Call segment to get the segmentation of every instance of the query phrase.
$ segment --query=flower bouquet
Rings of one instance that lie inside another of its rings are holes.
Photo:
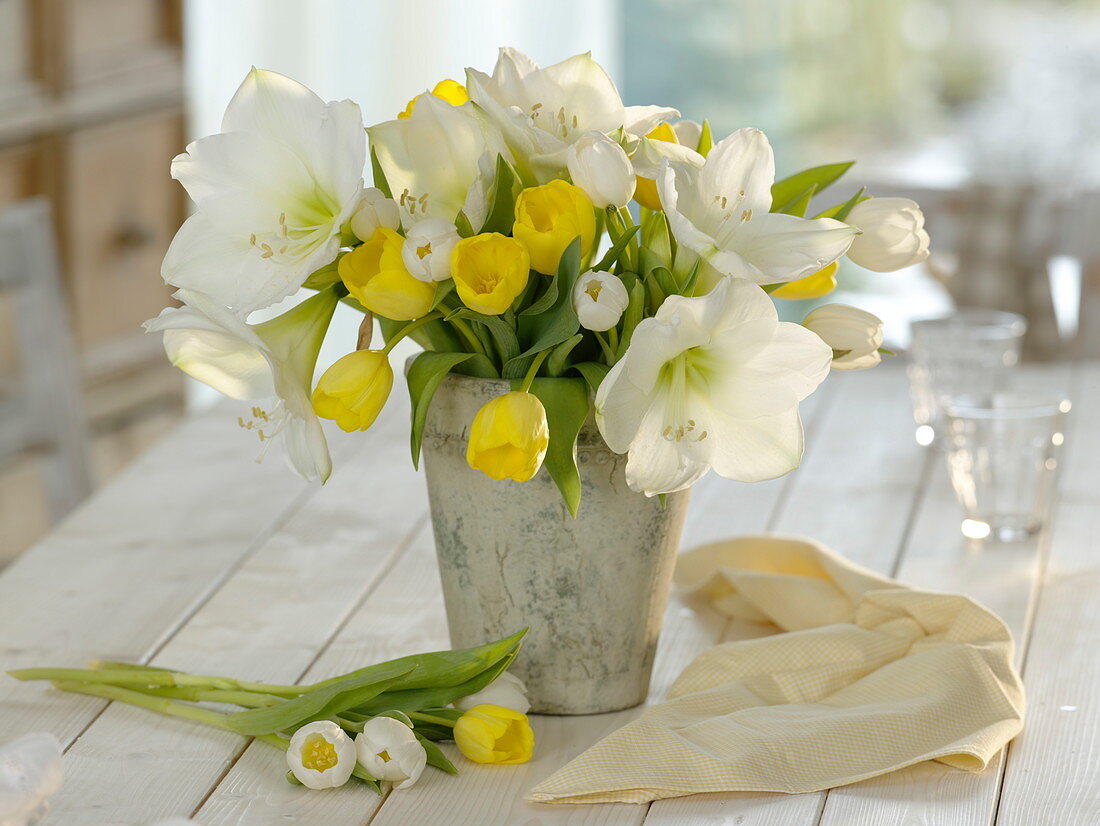
[[[292,466],[307,479],[328,479],[332,464],[319,416],[350,432],[370,428],[392,392],[390,352],[407,336],[424,348],[407,366],[413,463],[424,454],[453,642],[471,646],[526,624],[533,628],[518,666],[531,683],[537,709],[554,711],[605,710],[641,701],[689,487],[709,470],[746,483],[781,476],[799,465],[804,443],[798,405],[835,369],[868,368],[881,360],[882,324],[869,313],[835,303],[817,308],[800,324],[780,321],[773,301],[820,297],[834,288],[838,260],[845,255],[875,271],[898,269],[925,258],[929,241],[918,206],[903,199],[871,198],[861,190],[817,203],[852,163],[817,166],[776,181],[772,150],[762,131],[745,127],[716,142],[708,124],[682,120],[672,107],[624,105],[608,74],[586,53],[542,69],[514,49],[503,49],[491,76],[469,68],[464,85],[448,79],[412,99],[397,118],[363,129],[358,107],[350,101],[327,103],[287,77],[253,69],[226,109],[222,132],[192,143],[171,167],[198,206],[172,242],[161,271],[180,303],[149,322],[176,366],[230,396],[256,404],[237,422],[267,445],[282,436]],[[364,313],[358,341],[314,383],[316,356],[338,301]],[[249,316],[304,289],[316,293],[272,320],[251,324]],[[577,686],[587,680],[593,695],[578,701]],[[363,186],[368,159],[374,186]]]

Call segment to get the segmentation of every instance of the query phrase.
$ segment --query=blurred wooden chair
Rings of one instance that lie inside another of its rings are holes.
[[[58,256],[49,203],[42,197],[19,202],[0,213],[0,292],[9,297],[19,357],[15,375],[0,382],[0,463],[29,452],[41,453],[50,514],[56,521],[90,494],[92,488],[88,454],[89,443],[80,392],[80,375],[59,271]]]

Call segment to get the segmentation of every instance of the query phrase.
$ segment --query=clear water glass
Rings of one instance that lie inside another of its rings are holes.
[[[965,396],[946,399],[943,410],[945,453],[951,482],[966,517],[961,526],[963,534],[971,539],[991,538],[1008,542],[1026,539],[1041,528],[1048,516],[1059,452],[1064,440],[1064,422],[1071,403],[1063,397],[997,393],[992,398]]]
[[[1010,372],[1019,362],[1022,343],[1027,329],[1026,319],[1018,314],[993,310],[965,309],[944,317],[916,320],[911,324],[912,336],[908,356],[908,373],[916,427],[916,440],[921,446],[938,442],[941,429],[940,414],[945,399],[963,394],[988,400],[1008,387]]]

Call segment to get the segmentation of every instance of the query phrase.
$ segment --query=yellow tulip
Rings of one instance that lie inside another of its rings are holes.
[[[465,86],[452,79],[445,79],[438,82],[431,91],[432,95],[454,106],[460,106],[470,99]],[[422,95],[417,95],[409,101],[404,111],[398,115],[398,119],[408,119],[411,115],[416,104]]]
[[[549,440],[549,429],[544,406],[535,395],[521,391],[513,391],[492,399],[481,408],[472,422],[467,450],[467,463],[497,481],[509,478],[517,482],[525,482],[537,474],[545,456]]]
[[[652,179],[641,176],[636,176],[636,184],[634,198],[641,206],[654,210],[660,210],[661,206],[657,189],[656,182]],[[645,136],[650,139],[679,144],[679,140],[671,125],[666,121],[657,126]]]
[[[837,286],[836,275],[839,265],[835,261],[822,269],[806,277],[786,283],[771,293],[775,297],[790,300],[808,299],[821,297],[833,291]]]
[[[435,295],[435,285],[417,279],[408,272],[402,259],[403,237],[389,227],[379,227],[368,240],[341,258],[338,265],[338,273],[351,294],[370,311],[391,320],[402,321],[417,319],[429,312]]]
[[[532,756],[534,745],[534,735],[526,715],[510,709],[490,704],[483,704],[474,707],[460,717],[454,727],[454,741],[463,755],[474,762],[489,764],[517,764],[527,762]]]
[[[583,258],[591,249],[597,234],[593,203],[583,190],[562,180],[554,180],[544,185],[527,188],[521,192],[516,202],[513,235],[526,246],[530,254],[532,268],[542,274],[551,275],[557,272],[559,261],[566,247],[577,237],[581,237],[581,254]]]
[[[498,233],[485,233],[458,241],[451,254],[451,272],[458,295],[465,305],[474,311],[488,315],[498,315],[504,312],[527,285],[530,272],[530,258],[526,247],[514,239]]]
[[[312,394],[313,407],[318,416],[335,421],[340,428],[346,432],[368,429],[375,420],[387,400],[392,388],[394,375],[386,353],[380,351],[362,350],[343,356],[324,372]]]

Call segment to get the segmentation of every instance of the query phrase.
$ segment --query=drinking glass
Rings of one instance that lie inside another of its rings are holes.
[[[1064,420],[1071,403],[1063,397],[1015,393],[995,393],[992,398],[964,396],[944,400],[943,416],[947,466],[953,488],[966,516],[962,524],[962,533],[970,539],[983,539],[990,536],[1001,541],[1017,541],[1033,535],[1044,523],[1049,509],[1059,449],[1064,442]]]
[[[989,399],[996,393],[1007,388],[1009,371],[1018,364],[1023,337],[1027,328],[1026,318],[1015,313],[977,309],[965,309],[944,317],[912,321],[912,338],[908,354],[908,373],[916,426],[916,440],[921,446],[936,442],[940,431],[940,412],[945,398],[962,394]]]

